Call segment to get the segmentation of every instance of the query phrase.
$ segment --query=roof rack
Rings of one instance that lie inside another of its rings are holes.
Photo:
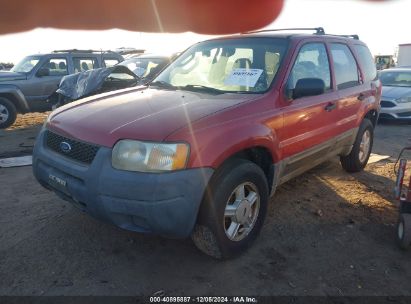
[[[337,35],[329,34],[332,36],[336,36],[340,37],[351,38],[357,40],[359,40],[359,35],[355,34],[351,35]]]
[[[320,35],[324,35],[325,33],[324,28],[320,27],[316,27],[318,28],[292,28],[274,29],[259,30],[255,31],[245,32],[242,34],[255,33],[269,32],[284,31],[315,31],[315,34]]]
[[[254,33],[275,32],[280,31],[315,31],[314,34],[319,35],[324,35],[326,34],[324,28],[322,27],[318,27],[314,28],[290,28],[276,29],[272,29],[260,30],[248,32],[243,33],[243,34]],[[338,35],[328,34],[328,35],[341,37],[350,38],[357,40],[359,40],[359,35],[355,34],[351,35]]]
[[[68,49],[66,50],[56,50],[52,52],[55,53],[111,53],[114,51],[108,50],[90,50],[92,49],[86,50],[72,49]]]

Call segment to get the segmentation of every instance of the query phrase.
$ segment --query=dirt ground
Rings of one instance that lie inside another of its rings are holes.
[[[97,221],[82,213],[37,184],[32,175],[30,167],[0,169],[0,295],[152,295],[157,292],[167,295],[321,295],[345,296],[368,295],[411,295],[411,252],[402,252],[396,247],[394,235],[397,216],[397,204],[392,193],[394,185],[393,161],[411,133],[411,125],[381,125],[377,127],[373,153],[392,156],[387,160],[368,165],[364,172],[357,174],[347,174],[341,168],[337,160],[328,162],[289,182],[279,188],[269,207],[269,213],[261,234],[252,247],[246,253],[235,259],[227,261],[216,261],[200,253],[189,240],[172,240],[129,232]],[[46,114],[32,114],[19,117],[16,125],[12,128],[0,131],[0,157],[30,154],[37,133]]]

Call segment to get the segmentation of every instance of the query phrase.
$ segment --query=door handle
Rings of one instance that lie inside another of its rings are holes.
[[[327,104],[324,109],[328,112],[330,112],[335,109],[336,109],[336,103],[332,102],[331,102]]]

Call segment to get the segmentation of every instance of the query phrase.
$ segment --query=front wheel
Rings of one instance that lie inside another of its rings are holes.
[[[400,214],[400,216],[397,225],[397,242],[400,248],[404,250],[408,250],[410,248],[411,244],[411,214]]]
[[[192,238],[196,246],[203,252],[216,258],[228,258],[240,253],[250,246],[252,242],[257,236],[263,224],[266,213],[268,197],[268,189],[267,180],[262,169],[252,162],[240,159],[234,159],[229,161],[217,170],[210,182],[207,192],[201,206],[197,224],[192,234]]]
[[[357,136],[351,151],[349,155],[340,157],[340,161],[342,166],[346,171],[351,173],[356,172],[363,170],[367,163],[371,153],[373,143],[374,131],[374,127],[370,120],[364,119],[359,128]]]
[[[3,97],[0,97],[0,129],[4,129],[7,128],[12,125],[15,121],[17,117],[17,112],[16,108],[12,102],[8,99]]]

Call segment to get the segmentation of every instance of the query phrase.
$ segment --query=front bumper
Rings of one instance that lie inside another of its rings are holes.
[[[411,103],[398,103],[394,100],[388,99],[383,99],[381,103],[381,111],[380,118],[383,119],[390,119],[407,120],[411,120]]]
[[[194,226],[201,201],[210,177],[213,173],[213,169],[209,168],[190,169],[166,173],[147,173],[131,172],[114,169],[111,164],[111,149],[104,147],[100,147],[92,163],[88,165],[74,161],[45,147],[45,129],[43,129],[37,139],[33,155],[33,173],[37,180],[45,187],[82,210],[95,217],[125,229],[134,231],[154,233],[170,237],[185,237],[189,236]]]

